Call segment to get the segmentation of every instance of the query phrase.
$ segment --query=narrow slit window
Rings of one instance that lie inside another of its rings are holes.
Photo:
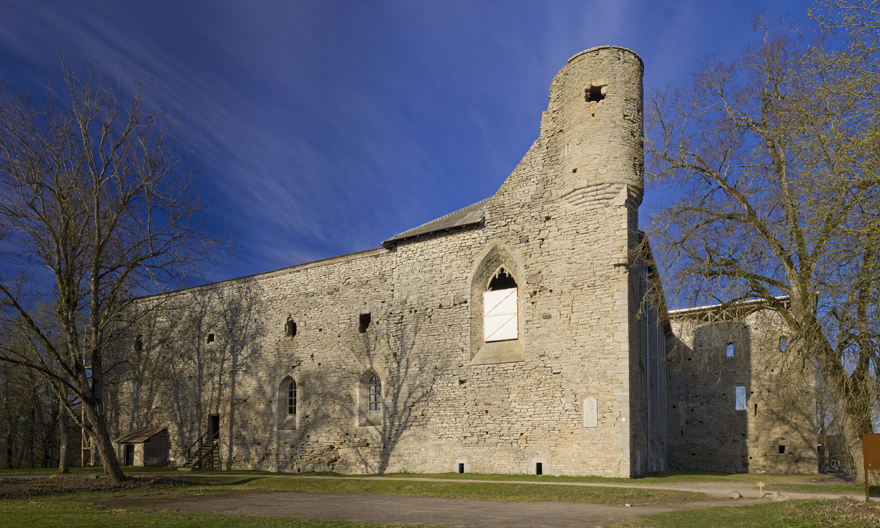
[[[757,412],[758,406],[757,404],[754,404],[754,414],[755,418],[757,416]]]
[[[726,358],[730,358],[734,357],[735,353],[734,344],[732,343],[728,343],[726,347]]]
[[[135,341],[134,346],[134,350],[137,352],[142,351],[143,347],[142,335],[138,335]]]
[[[292,337],[296,336],[297,328],[296,323],[292,320],[288,320],[285,326],[285,332],[287,337]]]
[[[746,399],[746,386],[735,386],[735,410],[746,410],[747,406]]]
[[[365,314],[360,314],[359,319],[359,333],[365,333],[370,325],[371,323],[371,316],[370,312]]]
[[[288,408],[287,412],[288,416],[295,416],[297,411],[296,401],[297,393],[297,388],[295,380],[291,380],[288,386],[287,406]]]
[[[377,374],[373,374],[370,378],[369,383],[369,412],[376,412],[381,411],[381,380]]]

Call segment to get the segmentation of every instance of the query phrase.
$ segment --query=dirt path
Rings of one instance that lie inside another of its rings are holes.
[[[520,528],[543,527],[605,527],[637,516],[685,509],[754,504],[761,502],[757,500],[723,501],[635,506],[631,507],[602,505],[546,502],[534,503],[517,503],[441,498],[382,495],[358,495],[323,493],[224,491],[202,495],[157,495],[101,498],[86,500],[112,508],[128,508],[158,510],[172,509],[184,513],[209,513],[274,517],[308,518],[378,523],[422,524],[468,528],[501,527]]]

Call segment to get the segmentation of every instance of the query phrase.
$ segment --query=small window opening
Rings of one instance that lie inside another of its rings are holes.
[[[210,333],[207,335],[207,339],[206,341],[207,343],[211,343],[215,341],[215,335],[214,333]]]
[[[542,475],[543,473],[543,465],[541,462],[537,462],[536,465],[536,475]]]
[[[292,320],[288,320],[285,326],[285,332],[287,337],[294,337],[296,334],[297,330],[296,323]]]
[[[370,378],[369,383],[369,412],[377,412],[381,410],[381,380],[377,374],[373,374]]]
[[[297,388],[295,380],[291,380],[288,386],[287,411],[288,416],[295,416],[297,411],[296,404],[296,394]]]
[[[781,336],[779,339],[779,350],[782,352],[786,352],[788,345],[788,338],[785,336]]]
[[[491,280],[488,286],[488,291],[496,291],[517,288],[517,284],[513,278],[504,268],[500,268],[496,274]]]
[[[365,314],[360,314],[359,319],[359,333],[365,333],[371,323],[371,316],[370,312]]]
[[[747,406],[746,401],[746,386],[736,386],[735,389],[736,392],[735,407],[736,410],[746,410]]]
[[[785,452],[785,445],[780,445],[779,444],[778,449],[779,454],[784,454]]]
[[[142,351],[143,347],[142,335],[138,335],[135,341],[134,346],[134,350],[137,352]]]
[[[735,352],[733,343],[728,343],[726,349],[726,357],[730,358],[734,357]]]
[[[590,85],[585,91],[585,96],[586,102],[597,102],[601,101],[605,98],[605,94],[603,92],[608,90],[603,90],[604,86],[600,86]]]
[[[756,418],[757,414],[757,408],[758,408],[757,404],[754,404],[754,415]]]
[[[458,466],[458,473],[461,474],[465,473],[465,467],[464,463],[459,463]]]

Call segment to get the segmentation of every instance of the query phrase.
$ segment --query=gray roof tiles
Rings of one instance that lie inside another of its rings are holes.
[[[385,240],[382,244],[386,248],[404,240],[423,235],[460,227],[476,225],[482,223],[485,217],[485,206],[489,199],[488,198],[481,201],[409,230]]]

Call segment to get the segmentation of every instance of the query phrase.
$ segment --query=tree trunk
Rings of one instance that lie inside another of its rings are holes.
[[[115,483],[119,483],[124,482],[127,478],[122,471],[117,458],[116,453],[109,436],[103,416],[91,405],[85,405],[86,412],[92,429],[92,441],[93,447],[97,450],[102,462],[105,473],[110,480]]]
[[[821,354],[818,358],[820,369],[825,377],[826,385],[832,397],[843,434],[848,455],[852,456],[854,465],[856,469],[856,483],[864,483],[864,464],[862,440],[862,434],[873,432],[870,418],[863,416],[858,410],[862,402],[858,401],[858,397],[852,387],[847,387],[848,379],[839,362],[836,363]],[[828,352],[832,352],[829,347]]]
[[[69,436],[68,418],[67,411],[64,406],[60,406],[59,411],[59,462],[57,474],[66,474],[70,472],[69,464],[70,466],[69,442],[70,434]]]

